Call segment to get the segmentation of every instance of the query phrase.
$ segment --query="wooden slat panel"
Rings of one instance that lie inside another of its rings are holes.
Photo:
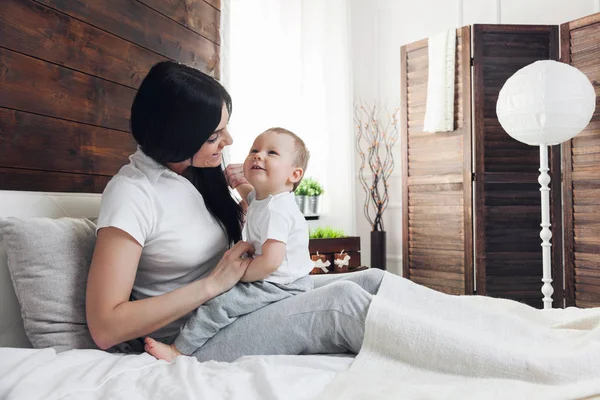
[[[440,250],[452,250],[463,246],[463,240],[447,240],[445,235],[420,235],[412,233],[411,235],[411,239],[409,242],[409,247],[411,250],[420,249],[428,249],[434,246]]]
[[[206,38],[218,44],[220,43],[220,37],[219,33],[220,27],[220,11],[202,0],[139,0],[143,3],[155,10],[175,21],[196,32]]]
[[[565,29],[568,34],[567,36],[563,36],[561,31],[561,42],[565,37],[570,43],[571,51],[576,52],[590,48],[594,48],[600,39],[600,32],[586,32],[583,30],[572,31],[568,23],[561,25],[561,29]],[[569,53],[569,49],[568,47],[564,49]]]
[[[538,178],[539,158],[539,149],[516,141],[506,134],[497,120],[496,105],[499,91],[509,77],[522,67],[541,59],[558,59],[558,30],[550,26],[497,25],[474,25],[474,89],[476,161],[476,222],[477,294],[511,298],[538,307],[542,306],[541,282],[542,272],[541,241],[539,237],[541,212]],[[560,185],[552,184],[551,200],[553,240],[561,241],[560,198]],[[562,279],[560,246],[553,246],[552,262],[555,293],[555,306],[562,306]],[[560,182],[560,150],[554,145],[551,156],[551,182]],[[528,258],[527,254],[536,254],[535,258]],[[508,261],[510,268],[504,267]]]
[[[464,281],[464,274],[460,273],[453,273],[437,271],[430,271],[423,269],[411,269],[410,271],[411,279],[418,283],[449,294],[463,294],[465,282]],[[444,286],[439,286],[439,278],[443,279]]]
[[[433,206],[446,205],[462,205],[463,201],[463,197],[461,192],[453,192],[431,193],[420,193],[411,193],[411,203],[415,205]]]
[[[443,277],[448,280],[459,282],[464,282],[464,274],[451,273],[435,271],[429,271],[425,269],[415,269],[410,272],[414,276],[429,277],[434,278],[438,277]]]
[[[409,232],[413,241],[418,245],[422,239],[426,241],[429,240],[433,241],[438,237],[445,237],[453,235],[456,236],[462,236],[462,226],[458,223],[450,226],[446,225],[445,227],[442,226],[438,227],[429,225],[413,226],[409,229]],[[456,240],[458,243],[459,241],[457,238]]]
[[[442,186],[447,184],[458,183],[462,187],[462,181],[463,177],[459,174],[445,174],[441,175],[419,176],[412,176],[407,179],[407,184],[411,186],[426,185],[437,185],[432,189],[438,191],[453,190],[457,189],[454,187],[450,188]],[[406,189],[409,191],[414,190],[417,188],[411,187]]]
[[[576,271],[575,278],[578,279],[590,277],[591,278],[600,278],[600,263],[597,259],[596,254],[589,254],[577,252],[575,254],[575,258],[577,261],[579,266],[575,269]]]
[[[58,12],[29,0],[3,0],[3,10],[0,14],[0,46],[12,50],[61,65],[134,88],[137,88],[153,64],[167,59],[152,52]]]
[[[106,0],[100,1],[78,0],[35,0],[103,30],[110,32],[117,36],[151,50],[161,55],[195,67],[203,71],[218,76],[218,66],[219,56],[218,45],[183,26],[177,24],[141,3],[135,0]]]
[[[411,135],[408,140],[408,146],[409,156],[413,155],[423,158],[427,158],[434,157],[438,154],[442,154],[447,153],[454,154],[454,158],[456,158],[455,152],[462,150],[463,142],[462,136],[456,135],[456,131],[453,131],[451,135],[446,133],[421,135]],[[432,146],[437,145],[437,147]]]
[[[600,306],[600,243],[600,201],[598,197],[600,193],[600,114],[597,110],[585,131],[572,140],[563,144],[563,160],[565,203],[564,209],[565,225],[565,272],[566,306],[591,307]],[[600,92],[600,67],[600,13],[573,22],[561,25],[562,44],[561,61],[573,65],[587,75],[596,88],[597,97]]]
[[[0,169],[0,189],[90,192],[101,192],[112,174],[127,162],[127,156],[135,150],[135,144],[129,132],[129,113],[135,91],[152,65],[160,61],[171,59],[194,66],[218,77],[220,1],[168,0],[162,2],[134,0],[4,0],[0,9]]]
[[[406,50],[407,54],[413,52],[417,52],[416,54],[421,54],[417,51],[423,48],[427,48],[428,44],[428,39],[422,39],[422,40],[408,44],[404,46],[401,46]]]
[[[0,166],[5,167],[44,170],[60,172],[73,172],[85,174],[114,175],[127,160],[128,155],[132,154],[136,148],[136,144],[131,134],[126,132],[111,130],[17,111],[0,108]]]
[[[573,32],[573,36],[577,37],[578,36],[587,36],[579,30],[579,28],[587,27],[587,26],[595,24],[600,22],[600,13],[596,13],[573,21],[572,21],[567,24],[569,30]]]
[[[221,10],[221,4],[220,0],[203,0],[208,4],[209,4],[218,10]]]
[[[457,44],[455,86],[455,132],[426,133],[422,131],[427,93],[428,67],[428,53],[427,40],[403,46],[401,50],[402,114],[403,213],[403,270],[404,276],[433,289],[454,294],[473,294],[471,200],[470,51],[470,29],[466,27],[457,31]]]
[[[8,108],[56,117],[89,124],[127,131],[129,130],[129,118],[130,108],[135,94],[135,90],[62,67],[58,66],[8,50],[0,48],[0,107]]]
[[[109,176],[76,174],[17,169],[13,169],[0,167],[0,189],[5,190],[27,191],[33,188],[38,191],[57,192],[72,192],[95,193],[101,193],[111,177]]]
[[[423,285],[446,293],[459,294],[463,294],[464,288],[464,281],[459,281],[451,280],[446,278],[441,281],[440,277],[445,275],[436,274],[436,277],[425,277],[412,274],[411,279],[415,282]]]
[[[595,293],[588,291],[585,286],[577,285],[576,285],[575,298],[575,302],[578,307],[597,307],[600,302],[600,294]],[[580,288],[577,291],[577,286]]]
[[[415,163],[409,167],[409,173],[413,174],[413,177],[424,176],[437,175],[446,173],[455,174],[460,174],[462,171],[462,165],[457,160],[452,163],[448,162],[438,165]]]
[[[518,260],[501,260],[500,254],[497,254],[496,259],[488,261],[488,265],[493,267],[494,271],[502,271],[501,276],[528,276],[527,267],[536,267],[539,263],[541,257],[537,253],[535,258],[529,260],[525,258]],[[506,256],[510,257],[510,254],[506,254]]]
[[[433,249],[417,248],[411,248],[408,262],[412,268],[423,269],[464,274],[464,262],[461,258],[462,250]]]

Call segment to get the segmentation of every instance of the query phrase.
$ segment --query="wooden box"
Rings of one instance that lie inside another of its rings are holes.
[[[325,256],[326,260],[330,262],[329,273],[347,272],[361,266],[360,251],[360,237],[356,236],[356,237],[332,238],[328,239],[309,239],[309,251],[311,256],[317,254]],[[349,262],[348,266],[342,269],[334,267],[335,255],[342,252],[350,256]],[[315,269],[313,273],[325,273]]]

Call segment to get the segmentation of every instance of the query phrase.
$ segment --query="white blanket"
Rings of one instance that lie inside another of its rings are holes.
[[[335,376],[337,372],[347,369],[353,358],[330,356],[254,356],[244,357],[232,363],[209,362],[201,363],[194,358],[181,356],[172,364],[157,360],[148,354],[134,355],[117,355],[95,350],[73,350],[57,354],[53,349],[34,350],[30,349],[0,348],[0,400],[85,400],[198,399],[230,399],[253,400],[276,399],[305,400],[314,399]]]
[[[323,395],[323,399],[339,398],[348,399],[476,398],[495,399],[568,399],[600,395],[600,309],[538,310],[513,301],[474,296],[448,296],[387,273],[379,292],[374,298],[367,317],[365,339],[363,346],[353,365],[345,372],[340,373]]]
[[[455,65],[456,53],[456,31],[453,29],[440,33],[428,39],[428,80],[426,106],[426,110],[424,120],[424,132],[442,132],[454,130]]]

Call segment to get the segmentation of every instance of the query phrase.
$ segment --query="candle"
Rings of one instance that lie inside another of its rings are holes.
[[[311,255],[311,259],[314,263],[314,267],[311,273],[312,274],[319,274],[328,273],[329,271],[327,267],[332,264],[328,261],[326,256],[321,254],[321,256],[317,251],[317,254],[313,254]]]
[[[345,254],[343,249],[340,253],[334,253],[334,263],[335,267],[334,268],[335,272],[339,273],[343,273],[348,272],[349,261],[351,257],[346,253]]]

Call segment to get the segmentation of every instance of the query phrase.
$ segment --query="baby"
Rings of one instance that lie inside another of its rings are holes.
[[[190,355],[204,344],[221,329],[235,321],[238,317],[257,310],[269,304],[312,289],[314,284],[308,275],[313,266],[308,249],[308,226],[295,201],[294,191],[302,179],[309,157],[309,153],[303,141],[293,133],[282,128],[271,128],[256,138],[244,163],[244,175],[253,188],[245,198],[248,203],[247,217],[243,232],[244,237],[255,249],[254,257],[238,284],[228,291],[212,299],[199,307],[185,324],[173,344],[168,345],[146,337],[146,351],[159,359],[172,360],[179,355]]]

